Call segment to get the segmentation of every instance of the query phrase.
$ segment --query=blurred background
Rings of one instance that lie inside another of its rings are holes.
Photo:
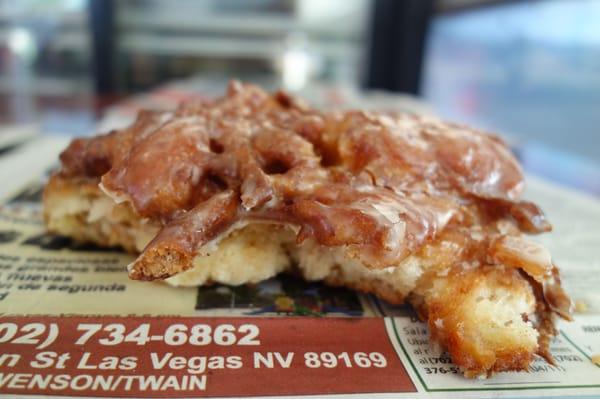
[[[271,88],[280,87],[305,95],[317,105],[404,109],[438,114],[442,117],[496,132],[506,137],[529,172],[550,176],[555,180],[600,195],[600,0],[550,0],[528,1],[472,0],[5,0],[0,0],[0,125],[0,145],[27,137],[37,131],[67,134],[88,134],[96,130],[98,122],[132,113],[139,107],[168,107],[190,97],[220,94],[230,78],[238,78]]]

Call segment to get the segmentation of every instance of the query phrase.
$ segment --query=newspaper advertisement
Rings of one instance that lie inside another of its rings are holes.
[[[1,190],[0,225],[0,396],[119,397],[293,397],[446,398],[600,397],[600,273],[600,202],[531,177],[527,196],[545,208],[556,229],[554,234],[539,238],[549,247],[563,272],[565,287],[579,306],[573,322],[561,322],[552,347],[556,365],[537,359],[527,372],[499,373],[487,379],[466,379],[448,356],[430,344],[426,327],[407,306],[392,306],[371,296],[283,275],[255,285],[175,288],[162,283],[131,281],[123,268],[133,258],[117,248],[100,248],[45,233],[40,204],[45,176],[51,171],[64,140],[45,138],[1,159],[0,170],[18,170]]]

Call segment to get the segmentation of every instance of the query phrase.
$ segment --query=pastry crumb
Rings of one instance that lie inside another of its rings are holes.
[[[588,306],[586,302],[582,300],[576,300],[575,303],[575,312],[578,313],[586,313],[588,309]]]

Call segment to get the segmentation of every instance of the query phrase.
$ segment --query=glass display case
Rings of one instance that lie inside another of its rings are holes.
[[[289,89],[300,89],[313,79],[357,85],[361,78],[368,20],[370,1],[318,0],[255,0],[249,1],[223,0],[189,1],[128,0],[115,2],[118,85],[121,90],[128,91],[149,87],[167,79],[200,74],[224,78],[233,76],[251,80],[276,77],[279,83]]]
[[[0,107],[2,107],[3,122],[29,122],[39,119],[39,112],[44,113],[49,103],[59,103],[68,107],[80,107],[90,101],[93,78],[91,70],[90,34],[88,27],[87,2],[82,0],[62,0],[40,1],[30,0],[16,1],[0,0]]]

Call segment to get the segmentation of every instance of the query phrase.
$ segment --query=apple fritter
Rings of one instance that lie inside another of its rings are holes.
[[[356,111],[322,112],[283,92],[269,94],[255,86],[232,82],[225,96],[215,100],[183,105],[173,112],[142,112],[130,127],[99,136],[74,140],[61,155],[62,168],[50,179],[44,195],[45,218],[48,230],[104,245],[119,245],[139,256],[128,268],[130,278],[142,280],[164,279],[173,285],[238,284],[260,281],[282,272],[297,272],[309,280],[319,280],[372,293],[392,303],[410,302],[430,327],[432,338],[444,346],[467,376],[481,376],[497,371],[526,369],[536,354],[553,361],[547,345],[555,332],[554,315],[570,319],[570,300],[561,288],[559,274],[547,250],[525,235],[546,232],[552,228],[537,205],[521,200],[524,178],[517,162],[501,139],[469,128],[411,114]]]

